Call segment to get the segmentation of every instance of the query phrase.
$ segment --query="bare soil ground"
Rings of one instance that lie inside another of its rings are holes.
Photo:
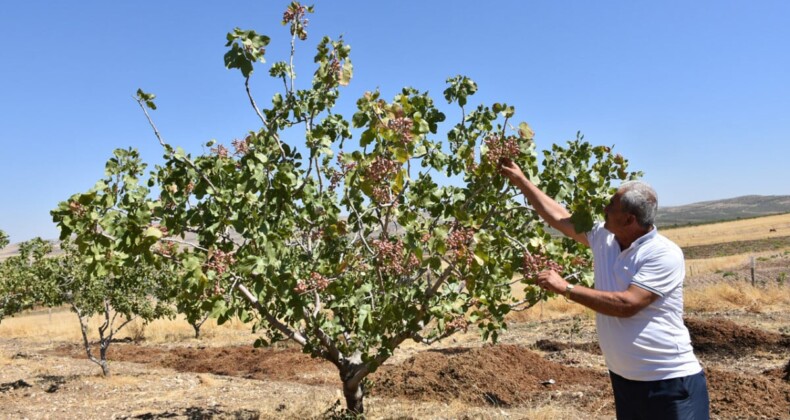
[[[249,345],[212,347],[195,344],[151,345],[114,342],[109,353],[115,377],[100,378],[97,367],[85,359],[84,350],[75,344],[57,343],[36,345],[12,339],[1,339],[0,418],[273,418],[329,417],[339,396],[339,380],[334,366],[286,346],[256,349]],[[370,418],[445,418],[449,417],[528,418],[537,408],[554,405],[573,407],[573,411],[558,412],[556,418],[583,416],[593,418],[613,418],[613,405],[608,377],[595,338],[591,319],[578,317],[514,323],[500,344],[479,346],[472,341],[458,340],[436,348],[410,347],[372,375],[368,405]],[[790,312],[756,313],[733,311],[729,313],[690,316],[686,321],[709,380],[712,413],[715,418],[790,418],[790,335],[778,331],[790,323]],[[448,403],[454,404],[453,415],[442,414]]]

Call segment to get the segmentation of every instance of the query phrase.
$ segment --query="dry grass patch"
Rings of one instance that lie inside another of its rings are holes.
[[[518,419],[543,420],[572,419],[585,418],[584,414],[571,407],[565,407],[551,406],[551,401],[547,400],[545,405],[534,407],[523,406],[506,408],[498,407],[472,406],[456,400],[452,400],[444,403],[436,401],[386,400],[374,397],[365,399],[366,407],[366,415],[371,418],[394,419],[450,419],[454,418],[463,419],[507,419],[511,418]]]
[[[8,338],[23,338],[34,342],[65,341],[74,341],[81,340],[81,334],[79,326],[79,322],[75,314],[67,310],[53,309],[52,312],[44,311],[39,311],[31,313],[23,313],[10,318],[4,318],[0,324],[0,336]]]
[[[147,323],[140,319],[135,319],[124,327],[118,334],[118,338],[128,338],[135,342],[140,342],[144,341],[157,344],[188,341],[194,337],[194,331],[182,315],[172,319],[161,319],[152,321]],[[207,325],[211,322],[208,321],[204,324],[205,328],[201,329],[201,337],[206,338],[210,337],[212,328]]]
[[[547,301],[541,302],[529,309],[517,312],[510,312],[506,317],[507,322],[528,322],[557,319],[578,316],[586,318],[594,318],[594,312],[586,307],[560,297],[556,297]]]
[[[128,388],[135,387],[145,382],[145,379],[137,376],[118,374],[114,374],[109,377],[105,377],[100,371],[98,371],[88,376],[83,376],[82,378],[86,383],[100,387],[123,388]]]
[[[82,342],[82,337],[79,322],[76,315],[67,309],[59,309],[48,310],[21,313],[13,317],[3,319],[0,325],[0,336],[7,338],[18,338],[38,343],[61,342]],[[143,341],[154,344],[182,343],[194,341],[194,331],[182,315],[172,319],[156,320],[147,324],[138,319],[128,324],[116,335],[116,339],[130,339],[136,342]],[[209,319],[202,325],[200,343],[213,346],[222,346],[240,344],[250,344],[253,340],[249,326],[237,321],[230,321],[222,325],[217,325],[216,320]],[[89,319],[88,336],[90,340],[98,340],[97,330],[104,320],[100,315]]]
[[[761,239],[785,236],[790,236],[790,214],[769,216],[751,219],[677,228],[661,228],[659,232],[682,247]]]
[[[236,320],[231,320],[222,325],[217,325],[216,319],[209,319],[201,326],[199,341],[204,344],[222,346],[226,345],[251,344],[255,337],[251,334],[251,326]],[[162,343],[185,342],[195,341],[194,331],[183,316],[179,316],[173,319],[164,319],[156,320],[146,325],[144,337],[146,342],[158,344]]]
[[[688,259],[685,261],[686,267],[686,272],[689,277],[723,271],[743,266],[749,263],[752,257],[758,259],[762,257],[771,257],[777,255],[777,250],[771,250],[758,253],[748,253],[701,259]]]
[[[510,312],[505,319],[510,322],[526,322],[555,319],[575,316],[594,317],[594,312],[578,304],[557,296],[556,298],[541,302],[530,308],[519,312]],[[513,287],[512,292],[513,296],[517,299],[523,299],[525,285],[517,282]]]
[[[684,300],[685,309],[689,311],[704,312],[725,311],[739,309],[744,309],[751,312],[760,312],[790,306],[790,294],[787,287],[774,284],[762,286],[753,286],[747,283],[736,283],[722,282],[685,291]]]
[[[220,383],[210,375],[206,374],[198,374],[197,376],[199,384],[206,387],[212,388],[217,387]]]
[[[4,353],[0,353],[0,367],[4,367],[16,362],[13,359]]]

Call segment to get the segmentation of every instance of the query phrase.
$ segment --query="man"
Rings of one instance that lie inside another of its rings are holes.
[[[571,285],[556,272],[549,269],[539,274],[536,283],[540,288],[560,294],[595,311],[599,343],[610,371],[618,419],[709,419],[709,400],[705,376],[692,348],[689,333],[683,322],[683,298],[682,287],[685,274],[683,253],[678,246],[658,233],[653,223],[657,207],[657,198],[653,189],[645,183],[634,181],[623,183],[605,208],[605,222],[596,224],[590,232],[576,232],[569,212],[529,181],[518,166],[508,159],[503,159],[500,172],[519,188],[536,211],[547,223],[567,236],[593,249],[595,288]]]

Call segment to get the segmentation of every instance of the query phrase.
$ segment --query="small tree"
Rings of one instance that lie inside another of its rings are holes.
[[[194,338],[199,339],[201,335],[201,328],[213,315],[215,319],[220,313],[214,312],[214,308],[211,302],[207,302],[202,299],[196,299],[187,293],[183,293],[182,287],[182,283],[171,279],[172,289],[169,295],[176,306],[176,311],[185,316],[186,320],[192,328],[194,332]]]
[[[2,230],[0,230],[0,249],[4,248],[5,247],[9,244],[9,238],[7,234]]]
[[[107,351],[119,332],[127,325],[136,319],[140,319],[145,323],[164,317],[170,317],[174,314],[167,294],[168,286],[172,281],[173,274],[166,265],[161,267],[148,263],[140,257],[128,260],[128,264],[120,265],[100,276],[90,270],[82,254],[71,244],[64,244],[65,255],[57,258],[57,268],[54,273],[50,287],[58,291],[57,295],[45,302],[49,306],[68,304],[77,315],[79,321],[83,343],[88,359],[100,366],[104,376],[110,376]],[[89,321],[97,315],[101,317],[101,322],[97,328],[99,351],[98,358],[94,355],[89,334]]]
[[[145,322],[174,314],[166,298],[166,288],[162,285],[169,285],[173,275],[166,266],[160,268],[142,261],[121,266],[100,276],[89,270],[83,256],[74,246],[67,242],[62,243],[65,254],[53,257],[49,255],[52,250],[50,243],[37,238],[20,244],[20,253],[0,263],[0,291],[2,295],[0,302],[0,319],[37,305],[52,307],[66,304],[76,313],[80,324],[83,342],[88,358],[100,366],[105,376],[111,376],[106,352],[119,331],[134,319],[139,318]],[[94,356],[89,335],[89,320],[99,314],[103,319],[98,328],[99,357]]]
[[[12,316],[17,313],[30,308],[39,303],[53,292],[47,288],[43,286],[51,277],[54,266],[45,256],[53,250],[50,243],[39,238],[35,238],[19,244],[19,254],[8,258],[0,263],[0,321],[7,316]]]
[[[187,321],[193,329],[194,333],[195,333],[194,338],[199,340],[202,325],[211,317],[212,313],[208,311],[196,311],[198,312],[190,311],[178,311],[187,315]]]
[[[627,161],[606,147],[589,145],[582,137],[544,152],[543,167],[539,167],[532,131],[527,123],[510,124],[516,110],[504,103],[466,109],[468,98],[476,92],[477,84],[462,75],[449,79],[444,98],[460,107],[460,117],[447,134],[447,146],[433,138],[445,117],[428,94],[407,87],[389,102],[371,91],[358,100],[356,112],[350,120],[332,111],[341,89],[352,77],[350,49],[343,41],[325,37],[318,43],[312,85],[297,89],[293,57],[297,41],[307,39],[307,14],[313,11],[293,1],[282,16],[291,33],[291,58],[271,65],[268,74],[283,82],[284,91],[273,95],[270,109],[259,109],[249,86],[256,63],[263,61],[269,38],[250,30],[236,29],[227,35],[226,67],[240,69],[252,107],[263,127],[231,142],[231,148],[209,141],[210,153],[195,157],[166,143],[147,112],[156,108],[153,95],[138,90],[137,99],[164,150],[165,164],[153,172],[146,188],[137,182],[140,163],[127,160],[134,150],[120,151],[107,176],[128,180],[123,191],[104,180],[88,193],[74,195],[52,212],[63,238],[73,234],[79,247],[98,256],[88,268],[94,271],[140,259],[164,258],[181,269],[180,298],[200,303],[189,307],[217,314],[220,323],[236,316],[262,333],[255,345],[290,338],[307,353],[328,360],[338,368],[348,410],[363,413],[363,379],[387,360],[407,338],[429,344],[476,324],[485,339],[496,340],[509,310],[523,310],[550,296],[528,284],[525,298],[513,299],[511,285],[552,263],[569,278],[589,282],[589,253],[573,241],[551,236],[533,209],[523,205],[518,193],[497,172],[502,158],[514,159],[534,181],[573,212],[578,231],[589,228],[611,193],[610,181],[636,176],[627,172]],[[116,254],[112,263],[98,258],[109,250]],[[285,138],[302,138],[296,146]],[[159,195],[152,198],[150,187],[156,187]],[[359,142],[352,145],[352,128]],[[451,179],[440,184],[435,176]]]

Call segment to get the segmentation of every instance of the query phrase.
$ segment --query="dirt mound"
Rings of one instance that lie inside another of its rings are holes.
[[[540,350],[548,352],[555,352],[570,349],[574,349],[597,355],[601,355],[602,353],[598,342],[574,343],[570,343],[553,340],[542,339],[535,342],[534,347]]]
[[[453,351],[429,351],[421,353],[398,366],[384,367],[375,379],[374,395],[407,399],[444,401],[456,399],[475,404],[503,406],[533,403],[550,399],[569,399],[577,406],[595,410],[602,414],[613,414],[613,406],[608,374],[592,370],[565,366],[548,361],[530,350],[514,345],[499,345],[473,349],[460,349]],[[710,369],[705,372],[708,378],[712,414],[726,418],[736,418],[746,415],[767,418],[786,418],[790,413],[790,386],[780,378],[757,374],[747,375]],[[555,381],[548,385],[550,379]]]
[[[509,406],[543,400],[561,398],[575,399],[577,405],[593,405],[611,414],[613,405],[607,373],[599,371],[565,366],[544,359],[536,353],[518,345],[493,345],[480,348],[460,349],[422,352],[399,365],[382,367],[374,377],[373,395],[410,399],[445,401],[455,399],[481,405]]]
[[[787,364],[783,367],[770,368],[763,371],[763,375],[769,377],[781,380],[785,382],[790,382],[790,361],[788,361]]]
[[[730,356],[736,356],[759,350],[774,352],[787,351],[790,347],[790,336],[743,326],[729,320],[721,318],[712,318],[707,320],[692,318],[686,318],[685,323],[690,333],[695,352],[713,355]]]
[[[706,372],[711,403],[711,414],[725,418],[788,418],[790,414],[790,386],[778,379],[764,376],[739,375],[731,372],[710,369]]]

